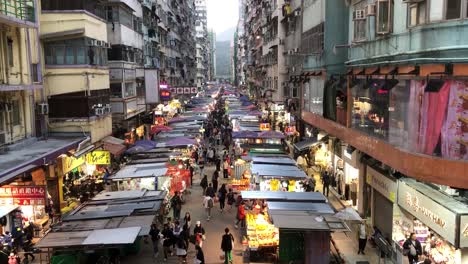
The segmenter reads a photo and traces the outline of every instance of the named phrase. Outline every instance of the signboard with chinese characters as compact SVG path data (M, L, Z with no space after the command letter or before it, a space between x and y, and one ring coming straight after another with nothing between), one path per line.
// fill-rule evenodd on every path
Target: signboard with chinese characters
M184 87L184 94L190 94L191 92L191 91L190 87Z
M72 170L85 163L85 156L81 156L77 158L73 157L69 157L67 156L62 158L62 171L63 173L67 173Z
M468 246L468 215L462 215L460 218L460 242L459 247L462 248L467 248Z
M192 87L191 89L191 93L194 94L195 94L199 91L198 90L196 87Z
M177 94L183 94L184 90L184 89L180 87L178 88L177 89Z
M368 166L367 169L367 178L366 180L367 184L371 186L380 193L388 199L394 203L396 198L397 187L397 183L389 178L383 175L377 171L372 168Z
M0 205L45 205L46 193L46 186L2 186L0 189Z
M86 160L87 164L92 165L110 165L111 163L111 158L110 153L109 151L97 150L93 151L93 152L86 154Z
M425 195L419 192L405 183L400 181L398 185L398 205L414 216L424 224L433 230L447 241L456 246L457 236L456 230L457 224L457 214Z

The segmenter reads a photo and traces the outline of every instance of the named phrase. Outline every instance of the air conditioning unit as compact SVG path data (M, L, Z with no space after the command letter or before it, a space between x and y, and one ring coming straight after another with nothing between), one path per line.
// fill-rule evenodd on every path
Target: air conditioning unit
M104 112L107 113L111 113L111 105L110 104L106 104L104 107Z
M294 50L293 48L293 53L298 53L299 51L298 47L297 49L296 47Z
M365 19L365 10L363 9L361 10L355 10L353 13L353 20L360 20Z
M102 108L95 108L95 115L100 116L104 114L104 109Z
M98 40L96 40L96 46L103 46L103 43L105 42Z
M111 48L111 44L109 43L105 43L105 48Z
M38 105L39 110L38 108L38 110L41 115L48 115L49 113L49 105L46 103L42 103Z
M295 12L294 10L294 16L298 17L299 16L301 15L301 11L300 10L296 10Z
M91 46L97 46L97 40L91 39L89 40L88 41L88 45Z
M284 44L284 39L280 38L279 39L279 43L280 45L284 45L285 43Z
M368 5L367 5L365 10L366 12L366 16L375 16L376 14L376 5L374 4L370 4Z

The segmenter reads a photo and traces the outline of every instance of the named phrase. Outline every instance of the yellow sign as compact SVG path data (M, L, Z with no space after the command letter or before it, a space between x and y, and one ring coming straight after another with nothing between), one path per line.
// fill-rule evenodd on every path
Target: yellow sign
M97 150L90 153L86 154L86 160L87 164L92 165L110 165L111 163L111 156L109 151L108 151Z
M65 173L66 173L85 163L85 158L86 157L82 156L78 158L70 157L67 156L62 158L62 172Z

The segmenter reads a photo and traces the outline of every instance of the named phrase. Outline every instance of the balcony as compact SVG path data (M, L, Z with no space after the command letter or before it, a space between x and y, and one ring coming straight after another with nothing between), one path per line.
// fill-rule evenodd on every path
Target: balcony
M0 1L0 24L5 24L16 27L29 28L36 26L35 21L35 12L34 1L30 0L13 0L7 1L3 0L5 1Z
M107 26L108 38L110 43L114 45L123 45L140 49L144 49L143 48L144 43L142 34L130 28L125 25L118 23L109 24Z
M89 12L84 10L63 11L59 10L47 11L43 10L40 19L40 34L42 39L57 39L81 37L86 37L105 42L107 42L107 34L102 34L107 31L106 25L105 21Z

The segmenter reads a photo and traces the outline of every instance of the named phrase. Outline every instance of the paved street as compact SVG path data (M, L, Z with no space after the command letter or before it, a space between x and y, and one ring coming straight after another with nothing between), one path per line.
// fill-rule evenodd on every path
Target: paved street
M191 213L192 217L192 226L191 230L193 233L193 227L196 221L200 220L206 231L206 241L204 241L203 247L206 264L221 263L220 254L221 237L224 232L225 227L229 227L235 238L235 249L233 253L233 259L234 263L243 263L242 258L242 247L240 239L240 232L234 228L234 224L236 213L236 209L234 206L232 211L221 214L219 210L219 203L216 203L212 213L212 217L210 221L206 221L206 217L204 209L202 206L202 190L199 185L200 179L198 174L196 174L190 196L186 197L186 202L182 209L181 215L183 216L187 211ZM122 263L134 264L153 263L164 263L162 248L160 244L160 253L158 258L153 258L151 242L144 244L143 249L138 256L130 256L123 259ZM187 260L189 264L193 263L195 252L194 245L190 243ZM204 173L208 175L209 181L214 171L214 166L207 166ZM179 263L176 255L168 258L167 263ZM223 183L223 179L219 178L220 181L219 186ZM172 213L167 216L173 216Z

